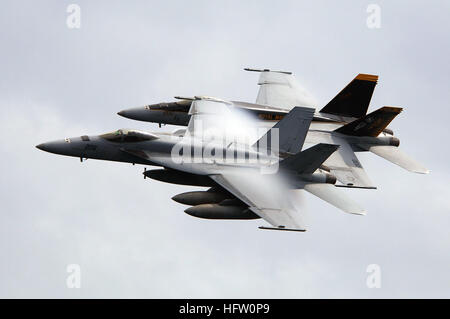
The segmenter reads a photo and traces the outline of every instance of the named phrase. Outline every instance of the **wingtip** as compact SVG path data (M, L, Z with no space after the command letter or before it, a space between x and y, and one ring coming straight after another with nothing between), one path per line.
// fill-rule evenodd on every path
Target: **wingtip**
M257 72L267 72L280 73L290 75L292 75L292 72L290 71L275 70L267 69L268 68L264 69L251 68L247 67L243 69L244 71Z
M359 211L347 212L354 215L366 216L367 212L366 210L361 210Z
M353 206L355 207L347 207L349 208L341 207L337 207L343 212L348 214L357 215L365 216L367 213L366 209L362 208L358 206Z
M422 166L423 165L416 164L415 166L407 167L402 167L411 172L419 174L428 174L432 171L428 169Z
M432 171L430 170L425 168L423 169L411 171L418 174L428 174Z
M306 229L296 229L290 228L274 227L260 226L257 228L264 230L270 230L287 231L304 232L306 232Z

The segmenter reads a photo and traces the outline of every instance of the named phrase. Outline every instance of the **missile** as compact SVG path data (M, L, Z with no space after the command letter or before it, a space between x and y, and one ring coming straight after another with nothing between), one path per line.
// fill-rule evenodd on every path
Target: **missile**
M167 169L156 169L154 170L148 170L143 173L146 177L156 180L168 183L174 184L196 186L216 186L212 179L207 176L199 175Z
M245 206L225 206L217 204L201 204L189 208L184 211L187 214L195 217L207 219L256 219L261 218L254 213L249 209Z
M192 192L187 192L176 195L172 197L173 200L179 203L188 205L193 206L202 204L215 203L219 203L224 200L230 197L230 195L225 193L205 191L190 191Z

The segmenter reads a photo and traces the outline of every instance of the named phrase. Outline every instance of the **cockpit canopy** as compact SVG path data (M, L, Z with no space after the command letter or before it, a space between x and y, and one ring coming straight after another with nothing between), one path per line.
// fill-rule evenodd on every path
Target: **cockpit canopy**
M158 137L150 133L145 132L136 130L120 129L113 132L100 135L100 137L112 142L120 143L139 142L153 140L158 138Z

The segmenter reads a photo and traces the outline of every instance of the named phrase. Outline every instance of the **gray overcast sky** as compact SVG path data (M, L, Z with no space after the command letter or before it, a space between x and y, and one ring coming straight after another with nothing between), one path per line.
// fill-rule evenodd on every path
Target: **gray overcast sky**
M199 298L232 297L296 298L301 297L450 297L450 181L448 139L450 56L450 2L442 1L184 1L2 1L0 13L0 119L2 127L0 146L2 173L0 184L2 208L0 216L0 297L195 297ZM212 221L196 219L183 213L185 207L172 201L169 197L193 188L165 184L141 178L143 167L89 160L81 165L78 159L58 156L39 151L33 146L44 141L84 134L96 134L122 127L158 130L157 125L131 121L115 115L123 108L171 100L174 95L208 95L254 102L257 91L257 74L243 72L242 67L262 67L292 71L323 106L358 73L377 73L380 77L370 109L386 105L401 106L406 109L391 125L402 142L401 148L432 170L430 175L412 174L374 155L362 153L359 157L379 190L347 190L369 212L365 217L346 215L318 199L307 195L310 229L305 234L261 231L256 228L264 221ZM370 29L366 27L367 7L372 2L381 6L381 29ZM381 289L368 289L366 268L370 263L381 266L382 285ZM68 29L66 8L72 2L81 6L81 29ZM79 264L81 268L81 289L67 289L67 264Z

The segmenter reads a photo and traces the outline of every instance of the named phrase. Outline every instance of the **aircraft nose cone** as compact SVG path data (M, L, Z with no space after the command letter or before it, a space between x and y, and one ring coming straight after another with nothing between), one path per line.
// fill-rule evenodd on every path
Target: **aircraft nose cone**
M46 142L48 143L42 143L38 145L36 145L36 149L37 148L43 151L50 152L54 151L54 147L52 147L52 143L50 142Z
M147 114L147 110L143 107L136 107L138 108L133 108L122 110L119 112L117 114L123 117L134 120L142 120L146 118Z
M56 141L52 142L47 142L36 145L36 148L40 149L40 150L52 153L59 154L64 154L65 149L64 146L64 141Z
M184 197L180 195L184 195L183 194L180 194L173 196L171 199L175 201L176 202L183 204L183 201Z
M117 113L117 114L123 117L131 119L134 119L135 115L133 110L123 110Z
M45 147L46 147L46 143L42 143L38 145L36 145L36 149L37 148L44 151L46 150Z

